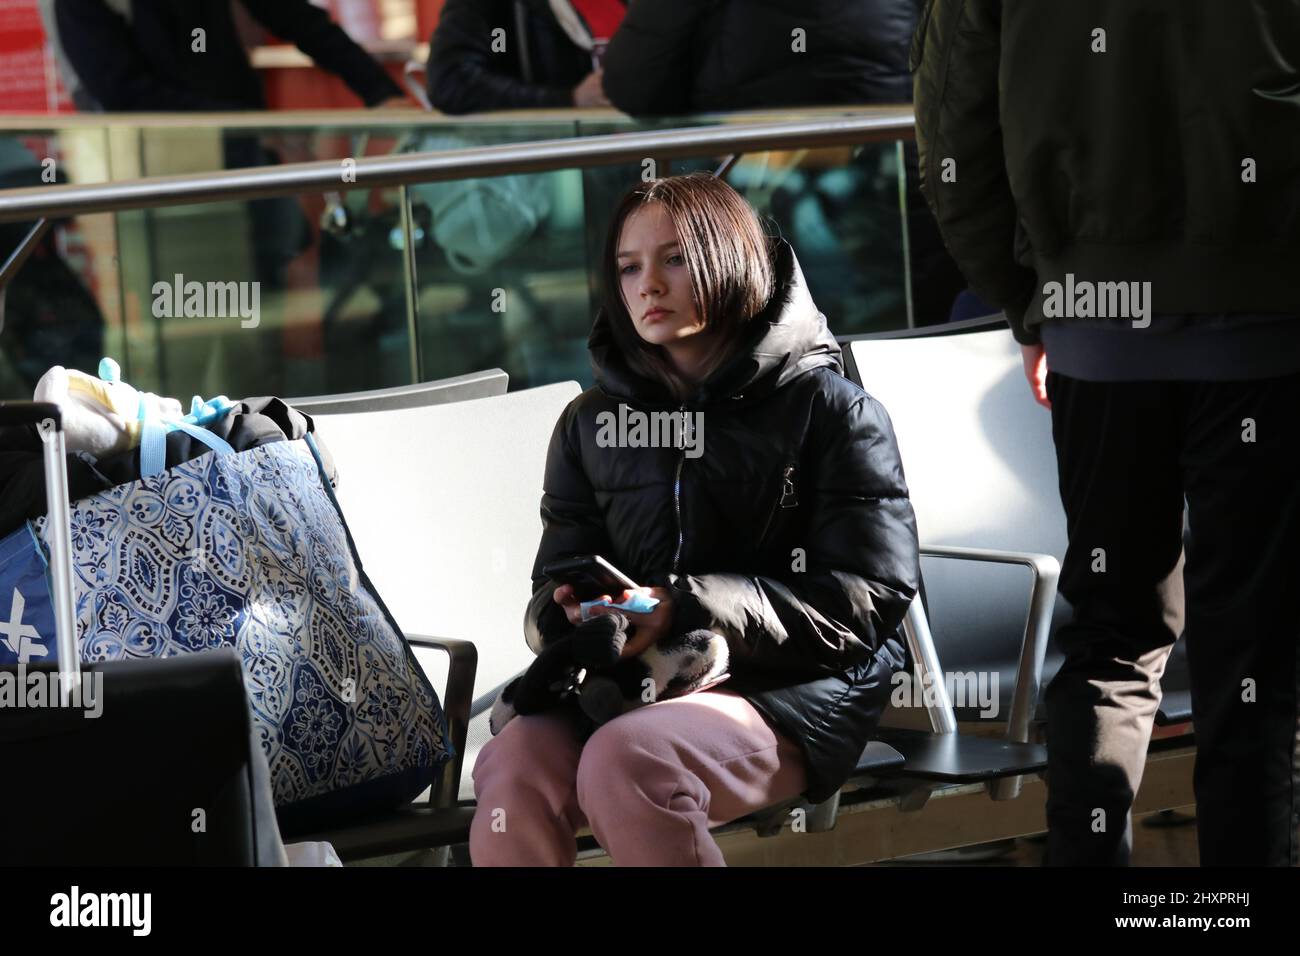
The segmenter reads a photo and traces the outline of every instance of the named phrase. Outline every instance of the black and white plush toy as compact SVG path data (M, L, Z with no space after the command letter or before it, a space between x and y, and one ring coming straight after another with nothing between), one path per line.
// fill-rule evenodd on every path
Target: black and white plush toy
M695 630L665 637L636 657L620 657L634 627L624 613L597 614L548 645L524 673L505 686L491 710L488 727L495 736L512 717L567 709L579 717L579 727L587 734L617 716L655 701L679 697L721 682L730 668L727 639L710 630Z

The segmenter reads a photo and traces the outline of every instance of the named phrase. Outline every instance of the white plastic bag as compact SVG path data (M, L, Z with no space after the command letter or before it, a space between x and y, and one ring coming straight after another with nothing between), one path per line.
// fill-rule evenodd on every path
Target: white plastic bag
M330 842L305 842L285 845L285 850L289 867L344 867Z

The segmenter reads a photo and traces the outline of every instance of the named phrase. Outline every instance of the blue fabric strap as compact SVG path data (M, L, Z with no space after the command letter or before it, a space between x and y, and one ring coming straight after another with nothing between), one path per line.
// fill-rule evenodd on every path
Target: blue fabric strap
M146 411L146 403L142 400L140 404L140 417L143 422L141 437L141 477L153 477L162 473L166 466L166 436L169 430L181 430L219 455L233 454L234 450L230 444L209 430L189 423L182 419L163 420Z
M165 470L166 460L166 430L160 420L148 410L148 404L142 398L139 402L139 419L142 423L140 449L140 464L142 477L151 477L159 475Z
M234 448L223 439L207 429L190 424L182 420L173 420L166 423L171 427L184 432L205 445L219 455L234 454Z

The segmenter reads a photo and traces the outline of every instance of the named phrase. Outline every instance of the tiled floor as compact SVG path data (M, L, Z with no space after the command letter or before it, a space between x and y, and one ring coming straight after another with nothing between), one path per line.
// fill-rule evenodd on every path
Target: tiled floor
M1134 821L1134 844L1131 866L1196 866L1198 861L1194 815L1178 811L1164 811L1139 817ZM1045 834L944 853L905 858L877 865L890 866L1041 866L1045 843Z
M1140 815L1135 821L1133 858L1130 863L1135 866L1197 866L1195 817L1179 810ZM1046 835L1040 835L916 857L910 857L869 865L878 866L1006 866L1041 867ZM405 854L352 864L364 866L422 866L437 865L429 853ZM465 847L453 848L453 865L466 866L470 863ZM602 857L599 862L607 864L607 860Z

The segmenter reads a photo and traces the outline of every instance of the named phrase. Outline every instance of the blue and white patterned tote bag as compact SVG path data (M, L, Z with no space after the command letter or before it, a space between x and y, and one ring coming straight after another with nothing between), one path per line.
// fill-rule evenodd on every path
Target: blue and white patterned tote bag
M254 724L267 757L280 818L327 825L344 814L398 806L416 798L453 754L440 701L392 618L366 576L310 435L303 440L277 442L239 453L210 453L165 471L76 502L70 512L78 633L84 662L172 656L224 646L235 647L243 664ZM30 659L51 660L55 652L53 640L36 645L45 653Z

